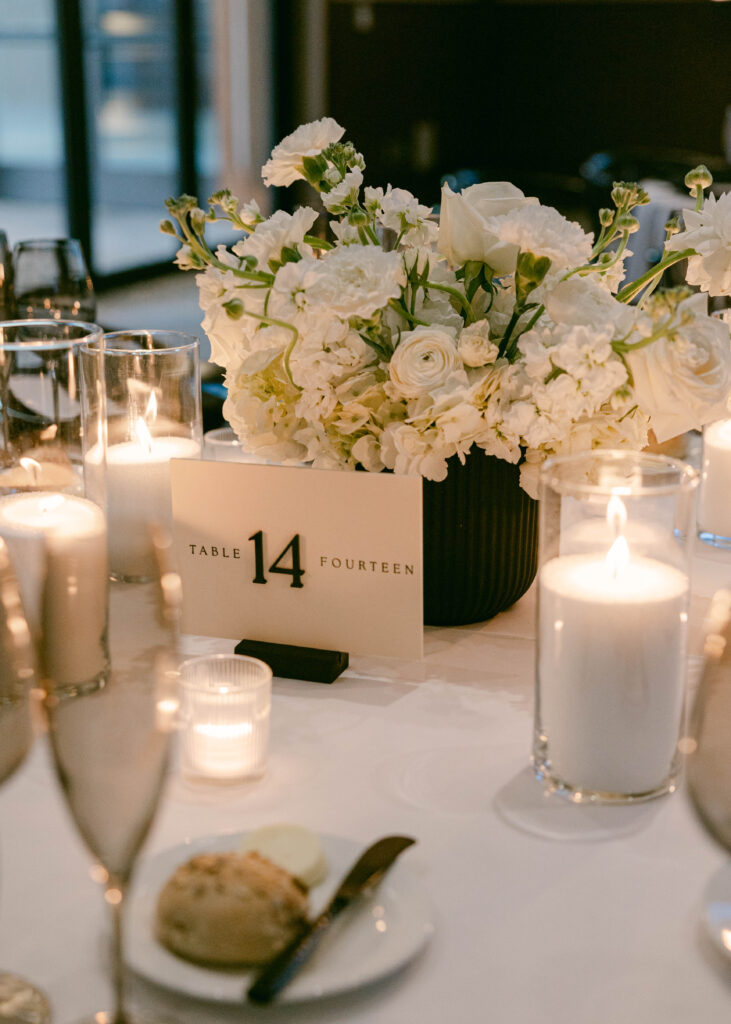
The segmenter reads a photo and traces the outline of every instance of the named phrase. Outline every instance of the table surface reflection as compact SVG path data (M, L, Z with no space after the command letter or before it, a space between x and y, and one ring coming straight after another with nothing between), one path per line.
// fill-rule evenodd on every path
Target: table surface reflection
M436 908L437 930L425 952L396 976L350 995L269 1009L214 1004L180 996L133 977L132 1003L162 1021L206 1023L249 1020L399 1024L489 1021L493 1024L642 1024L728 1021L731 1010L731 964L711 944L701 928L702 890L726 858L697 825L683 791L639 807L581 808L556 798L546 800L527 767L532 734L534 595L531 591L516 606L488 623L457 628L427 628L422 663L352 657L350 669L333 686L275 679L269 771L261 781L234 788L188 784L174 771L143 856L193 837L290 820L364 844L391 831L414 835L419 843L409 854L411 870L427 885ZM67 816L50 769L47 745L41 736L25 765L0 791L0 965L32 978L50 995L57 1024L109 1005L105 965L107 916L100 888L89 878L90 861ZM697 676L702 618L713 590L731 582L731 555L697 545L691 623L691 681ZM186 637L185 654L231 651L231 641Z

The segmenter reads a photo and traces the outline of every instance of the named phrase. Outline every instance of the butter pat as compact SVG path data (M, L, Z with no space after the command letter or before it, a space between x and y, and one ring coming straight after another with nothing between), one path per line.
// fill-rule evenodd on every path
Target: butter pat
M275 824L260 828L250 833L242 843L241 852L254 851L291 874L309 890L325 879L328 869L328 864L319 838L310 830L303 826L291 824Z

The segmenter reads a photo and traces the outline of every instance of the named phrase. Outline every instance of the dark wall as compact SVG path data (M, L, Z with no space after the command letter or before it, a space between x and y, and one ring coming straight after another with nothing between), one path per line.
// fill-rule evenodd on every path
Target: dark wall
M417 191L426 202L437 199L440 174L463 167L475 167L492 177L505 176L532 186L536 177L545 184L544 191L574 188L581 163L596 150L643 148L651 153L676 149L721 160L724 110L731 101L731 3L633 3L604 1L591 3L504 4L390 3L368 5L365 19L348 3L329 4L328 87L329 113L347 128L347 135L366 156L368 184L399 184Z

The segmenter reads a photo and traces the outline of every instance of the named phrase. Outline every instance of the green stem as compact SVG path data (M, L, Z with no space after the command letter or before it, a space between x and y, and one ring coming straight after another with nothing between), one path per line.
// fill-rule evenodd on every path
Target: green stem
M445 292L456 300L466 315L465 326L475 322L476 317L470 303L465 296L461 294L458 290L450 286L444 284L427 281L424 287L427 290L433 289Z
M312 248L324 250L329 250L333 248L332 243L318 237L309 235L304 235L304 242L311 246Z
M694 249L691 248L668 254L657 264L634 281L617 293L616 297L619 301L628 302L633 298L657 277L661 276L664 271L676 263L691 256L696 254Z

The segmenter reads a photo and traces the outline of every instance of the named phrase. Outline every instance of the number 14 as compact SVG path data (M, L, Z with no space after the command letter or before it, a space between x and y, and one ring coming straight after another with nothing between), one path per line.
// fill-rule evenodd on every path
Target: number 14
M301 567L300 556L300 539L299 534L295 534L273 563L269 567L269 573L292 575L290 586L296 588L302 588L303 584L301 578L306 571ZM264 533L260 529L248 539L254 543L255 553L255 576L252 583L265 585L268 581L264 573ZM282 561L291 550L291 568L281 565Z

